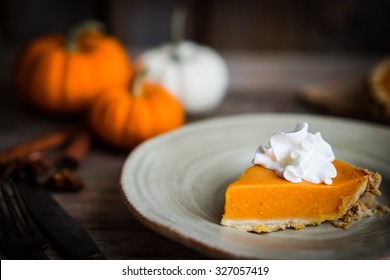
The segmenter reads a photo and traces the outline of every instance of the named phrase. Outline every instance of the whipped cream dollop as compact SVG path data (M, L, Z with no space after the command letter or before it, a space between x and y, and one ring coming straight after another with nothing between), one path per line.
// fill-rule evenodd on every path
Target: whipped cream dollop
M324 140L319 132L313 134L308 132L308 124L305 122L299 122L294 130L289 130L275 133L271 136L268 147L260 145L254 156L253 163L275 171L278 176L282 177L291 182L298 183L303 180L318 184L322 182L329 185L332 184L332 178L336 177L337 173L335 168L332 162L335 158L334 154L330 145Z

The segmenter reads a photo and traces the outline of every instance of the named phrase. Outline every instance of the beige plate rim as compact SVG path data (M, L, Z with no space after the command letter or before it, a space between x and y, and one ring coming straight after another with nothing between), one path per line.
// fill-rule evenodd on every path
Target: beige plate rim
M149 228L169 238L214 258L255 259L355 259L390 258L390 218L389 213L381 218L374 217L358 221L347 231L336 228L327 223L319 226L311 226L299 231L288 230L267 234L248 233L219 225L223 210L224 190L228 183L235 179L249 165L255 149L261 144L267 144L270 135L274 132L282 129L294 127L298 121L307 121L311 132L320 131L324 138L332 145L337 158L347 161L359 166L380 172L383 177L381 201L388 204L390 195L390 152L387 147L390 140L390 129L383 125L341 118L304 114L286 114L260 113L220 117L189 124L177 130L146 141L130 153L123 166L120 182L122 199L135 217Z

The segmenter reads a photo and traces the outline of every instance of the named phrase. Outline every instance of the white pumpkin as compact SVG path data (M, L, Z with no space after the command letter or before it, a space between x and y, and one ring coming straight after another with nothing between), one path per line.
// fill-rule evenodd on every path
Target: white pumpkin
M218 107L223 100L227 91L229 83L229 75L227 66L221 55L211 48L188 41L181 41L176 45L168 44L158 48L147 51L139 57L138 62L146 71L145 79L162 84L180 100L187 113L192 114L198 114L210 112Z

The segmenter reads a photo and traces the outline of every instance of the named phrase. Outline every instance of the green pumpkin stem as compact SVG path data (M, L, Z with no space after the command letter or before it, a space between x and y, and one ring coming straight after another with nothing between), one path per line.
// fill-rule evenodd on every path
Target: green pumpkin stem
M185 34L185 30L187 15L187 10L183 7L180 6L175 8L171 19L171 29L170 27L171 37L172 51L171 55L172 59L176 61L180 60L179 54L178 51L178 47L181 41L184 40Z
M71 28L68 34L66 42L66 49L69 51L73 51L77 49L78 45L78 39L86 32L95 31L102 32L106 29L104 24L98 21L92 20L88 20Z

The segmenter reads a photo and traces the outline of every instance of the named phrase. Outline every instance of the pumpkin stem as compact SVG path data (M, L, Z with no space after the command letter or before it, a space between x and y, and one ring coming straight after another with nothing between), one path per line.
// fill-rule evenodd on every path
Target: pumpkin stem
M185 25L187 16L187 12L186 8L180 6L175 8L172 16L171 23L171 29L170 27L171 35L171 39L172 49L171 56L173 60L178 61L180 60L178 49L179 43L184 39L185 31Z
M95 20L88 20L71 28L68 34L66 42L66 49L69 51L73 51L77 49L77 42L78 40L84 33L89 32L102 32L106 29L104 24Z
M141 70L137 71L134 75L132 83L130 92L135 96L137 97L141 95L142 93L142 88L144 80L145 77L148 71L146 68L142 68Z

